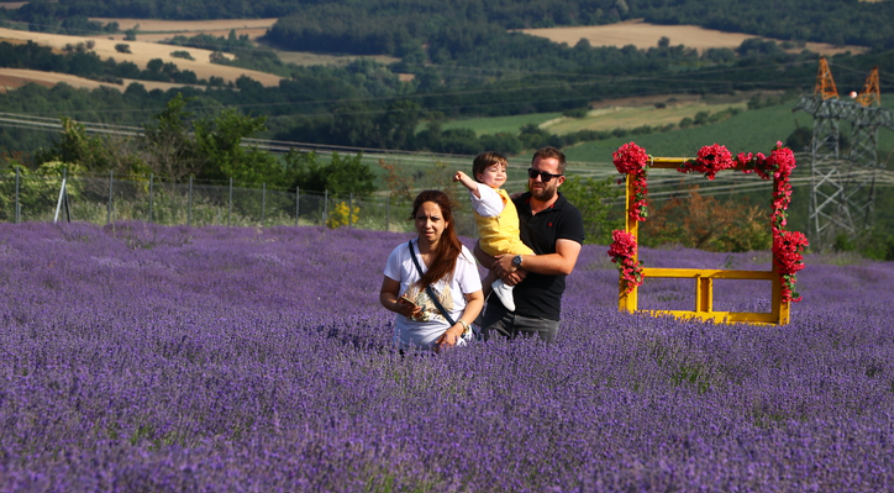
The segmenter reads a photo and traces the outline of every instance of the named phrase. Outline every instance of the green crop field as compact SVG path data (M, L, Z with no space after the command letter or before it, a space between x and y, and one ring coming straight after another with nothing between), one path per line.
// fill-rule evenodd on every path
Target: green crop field
M561 117L562 113L534 113L532 114L479 118L456 120L445 122L442 126L443 129L447 129L466 128L475 131L478 135L503 133L518 134L521 127L528 124L534 124L539 125L547 121Z
M630 129L645 125L654 126L663 126L669 124L677 124L684 118L688 117L692 118L699 112L705 111L712 115L730 108L745 109L748 105L744 102L733 104L710 104L703 102L689 102L677 105L669 105L664 108L658 108L653 105L649 106L627 107L615 107L591 110L586 118L575 118L563 117L544 123L541 127L553 134L563 135L583 130L612 130L617 128Z
M791 112L796 102L792 100L783 104L744 112L719 123L665 132L583 143L564 150L570 161L589 163L610 163L612 153L622 144L634 141L652 155L667 157L683 157L694 156L700 147L716 143L724 145L735 154L742 152L768 152L779 141L785 141L798 126L812 130L813 118L805 112ZM884 162L894 143L894 134L890 130L882 129L879 134L879 158ZM842 135L850 135L850 130L847 125L841 124Z

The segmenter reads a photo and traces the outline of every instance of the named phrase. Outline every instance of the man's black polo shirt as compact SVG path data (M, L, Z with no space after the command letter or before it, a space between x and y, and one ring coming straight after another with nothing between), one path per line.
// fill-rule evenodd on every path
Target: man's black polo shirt
M556 253L556 244L558 239L565 239L583 243L584 239L584 232L582 216L579 210L568 202L562 193L552 206L533 215L530 206L530 193L528 192L513 200L518 212L521 240L538 255ZM560 320L561 306L561 298L565 288L565 276L550 276L528 272L527 277L514 288L514 298L516 305L516 314L527 317L554 320ZM499 303L497 296L491 296L489 303Z

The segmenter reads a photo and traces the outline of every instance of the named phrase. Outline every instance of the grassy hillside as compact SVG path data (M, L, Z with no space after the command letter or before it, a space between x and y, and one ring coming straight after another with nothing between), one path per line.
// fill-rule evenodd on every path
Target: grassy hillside
M525 125L532 124L540 125L541 123L563 116L558 112L551 112L547 113L537 113L506 116L463 119L446 122L442 125L443 130L464 128L474 130L478 135L503 133L518 134L519 128Z
M570 161L598 163L611 163L611 153L626 142L635 141L652 155L671 157L694 156L700 147L715 143L724 144L732 153L747 152L768 152L777 141L784 141L797 127L812 128L812 117L804 112L791 112L797 101L793 100L781 105L746 111L717 124L694 127L672 131L583 143L565 150ZM879 135L879 155L883 161L894 144L894 133L888 130L882 129ZM849 134L849 129L842 125L842 134Z

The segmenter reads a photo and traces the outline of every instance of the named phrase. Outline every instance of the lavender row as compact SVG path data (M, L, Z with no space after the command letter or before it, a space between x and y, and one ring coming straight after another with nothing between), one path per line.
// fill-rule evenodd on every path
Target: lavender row
M783 327L723 326L617 313L617 276L601 247L587 246L569 283L560 338L552 346L533 341L479 343L438 356L399 357L391 348L392 316L376 302L385 257L407 235L312 228L248 229L155 227L134 222L107 226L30 224L0 228L0 491L885 491L894 485L891 448L894 440L894 340L890 328L894 265L868 262L836 267L814 257L799 277L804 301L793 306L792 324ZM680 249L643 252L655 266L769 268L767 252L727 255ZM744 283L729 283L717 294L735 309L768 306L769 290ZM641 296L655 305L687 304L691 285L650 287L647 281Z

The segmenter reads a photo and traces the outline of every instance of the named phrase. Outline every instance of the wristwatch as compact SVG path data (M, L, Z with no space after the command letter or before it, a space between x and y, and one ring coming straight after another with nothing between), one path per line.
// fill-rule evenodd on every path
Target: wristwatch
M512 265L517 268L520 268L522 264L522 256L520 255L516 255L512 260Z

